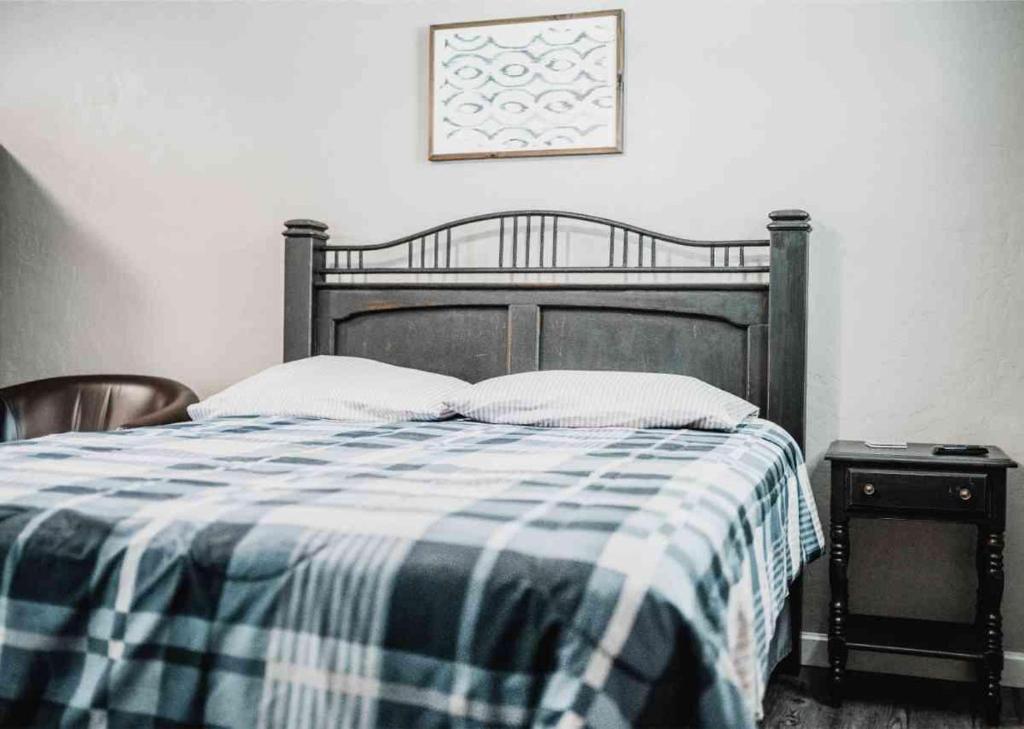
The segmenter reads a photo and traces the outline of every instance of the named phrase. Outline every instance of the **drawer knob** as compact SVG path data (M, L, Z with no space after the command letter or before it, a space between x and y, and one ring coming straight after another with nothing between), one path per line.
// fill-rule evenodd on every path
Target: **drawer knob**
M963 487L959 489L958 494L960 499L965 502L971 500L973 495L971 489L967 487Z
M871 496L876 493L876 489L874 485L870 483L865 483L862 488L863 492L866 496Z

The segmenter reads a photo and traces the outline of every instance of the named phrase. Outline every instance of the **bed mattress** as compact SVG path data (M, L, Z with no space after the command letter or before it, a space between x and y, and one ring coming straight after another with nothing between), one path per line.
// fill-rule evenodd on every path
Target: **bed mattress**
M0 445L0 726L150 727L507 727L754 726L771 666L770 642L792 578L822 551L823 540L800 451L784 430L757 419L728 434L681 430L534 428L453 421L368 425L312 418L231 418L102 434L70 434Z

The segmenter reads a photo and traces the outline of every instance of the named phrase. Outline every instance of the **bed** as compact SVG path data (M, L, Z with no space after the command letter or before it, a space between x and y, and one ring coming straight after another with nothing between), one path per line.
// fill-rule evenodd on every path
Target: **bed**
M769 240L692 241L569 212L523 211L464 219L377 246L331 246L322 223L290 220L286 230L284 359L326 354L364 357L475 380L536 369L613 369L694 375L760 406L765 419L750 419L731 433L645 428L545 428L466 421L351 423L304 417L232 417L102 434L68 434L0 446L0 724L5 726L246 727L752 726L771 669L799 665L799 572L821 552L822 539L803 464L807 215L797 210L772 213ZM609 265L573 264L570 239L583 224L608 230ZM671 247L698 251L702 263L679 262ZM487 247L498 263L464 254L466 247Z

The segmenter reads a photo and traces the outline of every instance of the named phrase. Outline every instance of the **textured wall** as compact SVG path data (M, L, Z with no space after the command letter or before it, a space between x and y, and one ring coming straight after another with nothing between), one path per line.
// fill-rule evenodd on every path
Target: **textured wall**
M206 394L281 358L281 220L300 215L330 221L337 240L367 243L487 208L548 206L588 211L694 237L757 236L772 208L802 205L814 214L808 451L823 507L827 506L820 456L833 436L992 441L1024 459L1024 287L1024 3L737 4L626 1L626 155L435 164L426 162L426 27L429 23L605 7L608 2L458 1L316 4L0 4L0 206L0 381L94 370L144 371L180 378ZM937 617L969 615L971 535L955 528L877 524L854 527L854 606ZM1024 478L1013 474L1007 569L1024 569ZM1006 604L1008 647L1024 649L1024 582L1009 579ZM814 567L807 600L810 628L824 628L825 564Z

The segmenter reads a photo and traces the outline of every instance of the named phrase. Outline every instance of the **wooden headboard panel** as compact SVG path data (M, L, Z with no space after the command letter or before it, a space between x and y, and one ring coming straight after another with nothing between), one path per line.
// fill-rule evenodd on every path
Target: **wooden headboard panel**
M405 366L427 369L474 381L509 373L541 369L595 369L661 372L693 375L766 407L768 297L764 286L735 290L678 290L670 287L622 288L507 286L430 288L386 286L328 290L319 295L315 352L366 357Z

